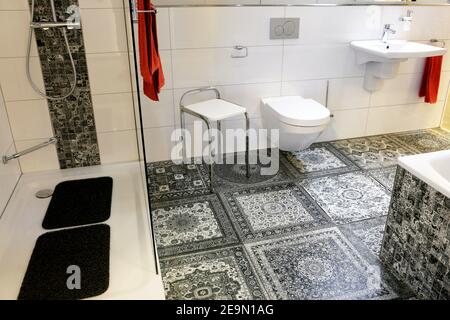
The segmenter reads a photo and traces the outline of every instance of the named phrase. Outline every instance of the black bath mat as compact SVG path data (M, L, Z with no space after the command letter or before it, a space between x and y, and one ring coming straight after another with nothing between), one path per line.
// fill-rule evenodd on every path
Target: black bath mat
M48 229L52 229L90 224L102 222L106 221L110 217L113 181L112 177L101 177L97 178L68 181L63 182L57 185L54 192L43 222L43 228Z
M24 278L18 299L27 300L56 300L81 299L100 295L108 289L109 281L110 226L102 224L98 225L78 228L46 233L38 238ZM78 273L80 277L80 289L72 287L78 283L73 279ZM71 286L72 290L68 288L68 281Z

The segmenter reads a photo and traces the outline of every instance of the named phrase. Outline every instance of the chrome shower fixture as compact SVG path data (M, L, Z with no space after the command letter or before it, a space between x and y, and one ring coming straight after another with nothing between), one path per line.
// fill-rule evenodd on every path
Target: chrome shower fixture
M27 77L33 90L41 96L49 100L60 100L68 97L75 91L76 85L77 73L75 63L70 49L70 45L67 36L66 29L80 29L80 19L79 8L73 5L68 7L66 12L72 15L64 22L58 22L56 12L54 0L50 0L53 21L51 22L46 21L38 22L34 22L34 16L35 0L31 0L31 17L28 41L27 49L26 70ZM63 36L72 67L73 79L70 90L66 94L59 96L49 96L36 85L31 76L30 69L31 46L32 42L33 30L38 29L47 30L51 28L60 28Z

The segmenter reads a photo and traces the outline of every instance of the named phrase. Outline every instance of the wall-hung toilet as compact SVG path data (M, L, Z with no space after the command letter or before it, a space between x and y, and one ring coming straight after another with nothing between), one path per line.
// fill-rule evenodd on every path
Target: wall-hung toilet
M286 151L298 151L308 148L319 136L327 127L331 119L331 113L326 107L314 100L310 99L306 99L300 96L286 96L282 97L275 97L262 99L261 108L262 116L265 128L270 130L273 129L279 129L279 149Z

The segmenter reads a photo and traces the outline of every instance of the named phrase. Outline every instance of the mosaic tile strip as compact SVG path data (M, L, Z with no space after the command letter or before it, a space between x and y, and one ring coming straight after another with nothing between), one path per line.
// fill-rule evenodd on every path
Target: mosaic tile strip
M303 300L308 299L390 299L397 296L382 280L379 274L377 266L373 266L364 260L340 232L337 228L329 228L298 235L263 241L246 245L251 259L254 263L257 271L270 298L275 299Z
M280 236L319 227L331 223L331 222L320 208L303 189L303 188L292 183L283 183L279 184L274 184L258 187L252 187L224 193L222 196L226 208L236 228L239 235L243 241L252 241L263 238Z
M162 275L167 299L172 300L255 300L266 299L264 291L248 259L247 255L242 247L233 247L214 251L208 251L193 255L189 255L160 260Z
M431 299L450 299L450 199L446 197L404 169L399 167L394 187L392 201L389 212L386 230L383 241L380 257L385 264L390 267L398 278L407 283L420 298Z
M231 224L220 201L216 195L199 196L193 199L174 200L169 202L158 203L152 206L152 215L155 233L155 238L158 248L158 252L161 257L214 248L218 246L224 246L239 242Z
M91 95L86 60L82 30L67 30L67 35L77 71L77 86L73 94L62 100L48 100L50 115L55 136L58 140L57 151L60 167L61 169L96 165L100 164L100 157ZM73 71L61 29L54 28L47 30L35 30L36 41L40 58L46 94L52 96L61 96L68 92L71 86ZM34 21L53 21L51 10L50 1L44 0L36 0ZM78 6L78 0L55 0L58 21L66 21L68 15L65 11L69 6L74 5Z

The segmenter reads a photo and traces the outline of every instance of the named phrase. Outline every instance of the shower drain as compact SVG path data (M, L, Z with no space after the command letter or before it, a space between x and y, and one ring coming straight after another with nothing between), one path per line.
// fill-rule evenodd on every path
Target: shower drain
M44 190L40 190L35 194L36 198L41 199L45 199L51 197L53 194L53 190L51 189L42 189Z

